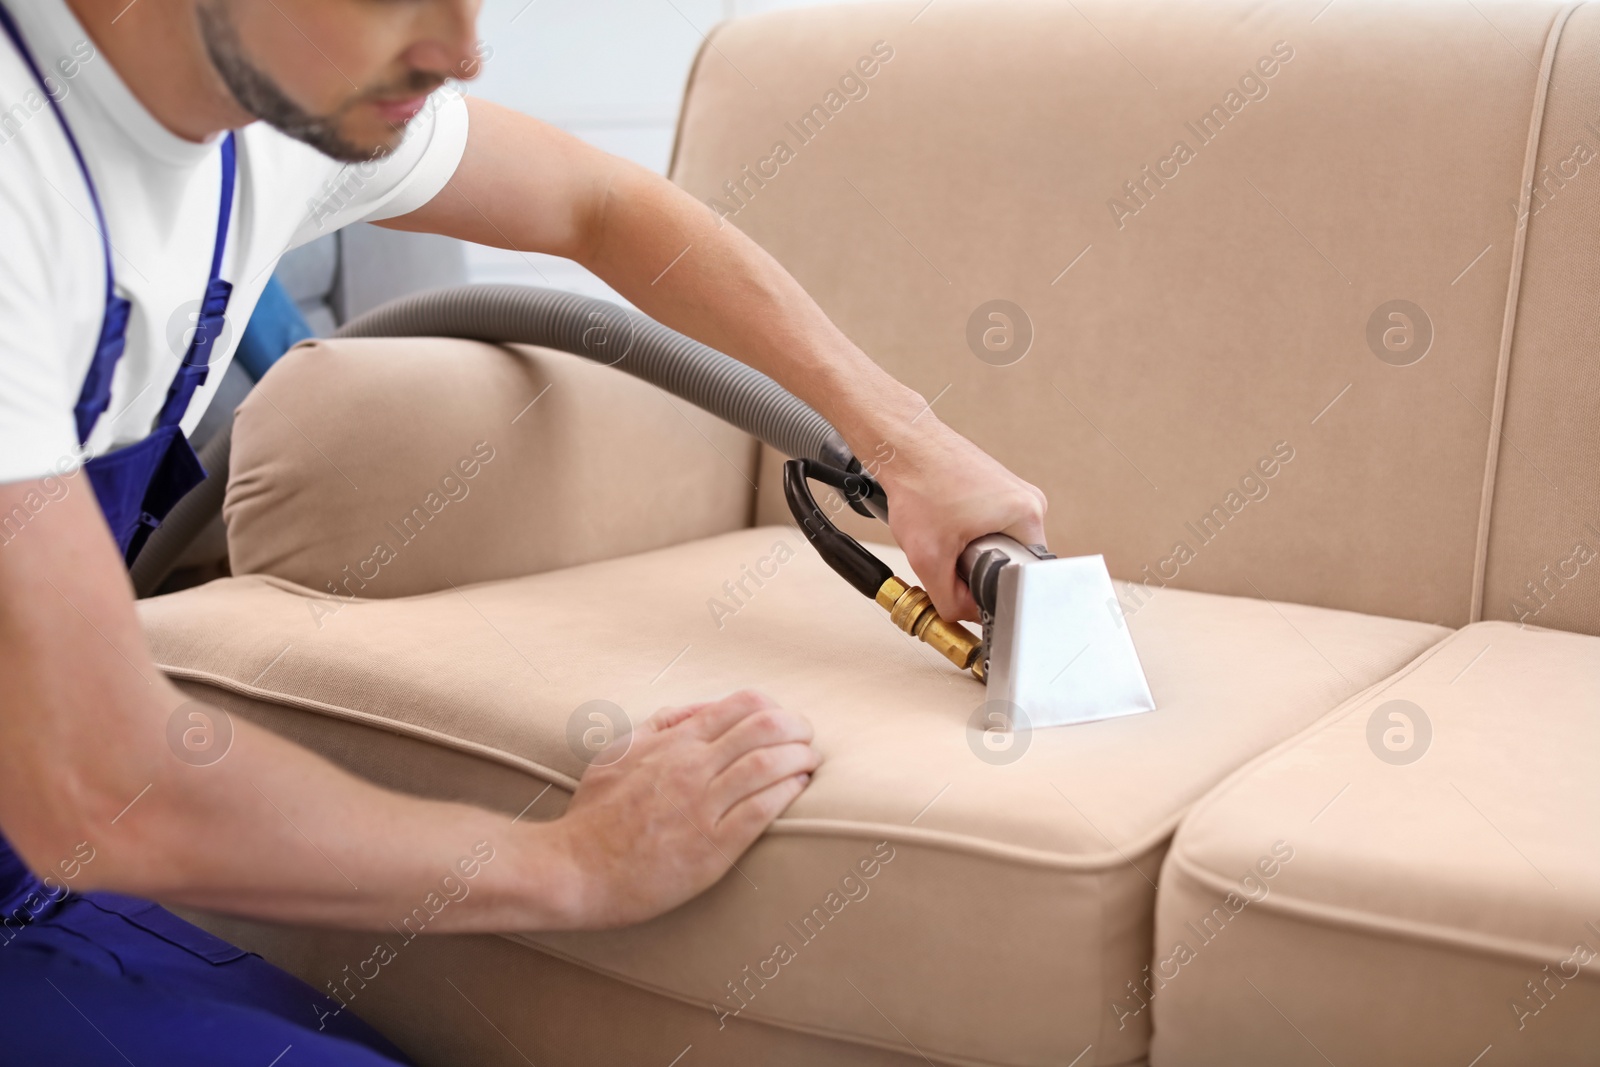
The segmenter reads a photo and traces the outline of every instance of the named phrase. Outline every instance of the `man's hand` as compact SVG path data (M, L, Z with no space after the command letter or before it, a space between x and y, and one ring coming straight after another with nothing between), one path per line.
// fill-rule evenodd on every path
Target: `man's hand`
M0 708L0 826L20 856L37 872L59 872L75 858L72 891L103 889L194 907L278 921L384 930L441 893L452 903L428 923L428 932L526 931L635 922L674 906L714 882L800 790L817 761L808 724L750 694L665 713L641 729L619 765L591 769L566 815L549 823L383 790L239 715L224 759L196 764L170 739L173 720L227 719L174 688L153 665L144 643L125 571L82 471L70 476L0 486Z
M989 533L1005 533L1026 545L1046 543L1044 520L1047 502L1042 491L1019 477L926 411L899 437L893 440L895 456L877 469L877 477L888 495L891 529L941 616L947 619L977 619L977 604L955 571L958 557L970 541Z
M767 826L802 792L821 759L811 744L812 728L805 718L784 711L760 695L745 691L716 702L661 711L629 737L619 738L612 745L629 745L624 756L612 762L597 761L588 768L566 813L548 827L569 858L575 881L570 922L574 928L601 928L641 921L681 904L721 879Z
M784 268L732 224L665 179L527 116L472 98L466 154L444 191L418 210L382 223L386 227L440 233L487 245L570 257L587 267L643 311L669 326L767 373L827 418L864 461L885 441L897 452L879 473L890 498L892 528L940 613L949 619L976 618L976 605L954 571L964 545L982 534L1004 532L1027 544L1044 543L1044 495L938 421L920 395L897 382L840 332Z

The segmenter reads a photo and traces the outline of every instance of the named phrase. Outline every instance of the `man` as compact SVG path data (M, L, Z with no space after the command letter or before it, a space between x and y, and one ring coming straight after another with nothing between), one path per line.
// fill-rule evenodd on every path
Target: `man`
M185 700L150 664L123 569L161 513L199 476L184 437L200 417L251 307L283 251L357 219L578 260L653 317L765 371L822 412L861 455L887 440L897 457L880 475L892 502L894 532L944 615L971 618L975 610L953 567L968 540L996 529L1041 543L1044 497L954 433L847 340L770 256L670 183L531 119L439 87L476 72L474 0L0 0L8 37L0 43L0 560L0 829L0 993L8 1009L5 1062L267 1063L292 1045L295 1063L396 1063L401 1054L346 1013L324 1011L308 987L169 915L141 897L275 920L379 929L434 889L443 870L471 879L471 895L440 913L429 932L589 928L634 923L676 906L711 885L800 792L819 763L807 721L749 693L657 714L618 763L590 768L565 815L545 824L387 792L241 720L223 770L188 767L167 746L168 716Z

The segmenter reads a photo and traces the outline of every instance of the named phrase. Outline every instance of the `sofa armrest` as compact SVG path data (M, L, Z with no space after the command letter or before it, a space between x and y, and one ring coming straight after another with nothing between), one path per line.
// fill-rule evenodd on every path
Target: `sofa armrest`
M308 340L282 359L238 408L224 513L233 574L267 574L338 596L390 598L548 570L652 549L748 526L752 514L757 454L755 441L717 418L619 372L566 354L524 346L500 347L458 339Z

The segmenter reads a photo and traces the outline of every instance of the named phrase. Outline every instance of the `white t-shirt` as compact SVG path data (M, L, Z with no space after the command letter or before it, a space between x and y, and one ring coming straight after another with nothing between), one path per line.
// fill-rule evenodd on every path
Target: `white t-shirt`
M116 369L109 406L80 450L73 412L93 354L105 309L104 257L89 194L59 122L20 55L0 33L0 484L71 471L82 461L148 436L182 357L208 277L221 201L221 136L207 143L188 142L166 129L136 99L61 0L10 0L7 5L77 139L105 211L118 292L132 302L126 349ZM467 110L460 94L448 86L435 94L393 154L377 162L343 165L259 122L237 131L237 176L233 211L221 273L234 287L206 383L195 394L182 424L191 433L215 391L261 292L283 253L352 222L397 217L423 206L443 187L461 160L467 137Z

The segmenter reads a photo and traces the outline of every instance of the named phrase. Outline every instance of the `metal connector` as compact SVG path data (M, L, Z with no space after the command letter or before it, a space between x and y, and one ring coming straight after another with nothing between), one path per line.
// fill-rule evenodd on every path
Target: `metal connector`
M981 654L981 640L961 625L944 620L936 611L929 596L922 588L910 585L897 577L891 576L879 588L875 597L876 602L888 611L892 622L900 629L929 645L960 669L972 671L980 680L984 679L984 660Z
M857 541L837 528L817 503L807 483L812 477L835 488L854 506L884 518L887 504L880 486L862 471L838 469L816 460L802 458L788 461L783 467L783 488L790 512L824 561L860 593L879 602L898 628L928 644L959 668L971 671L981 681L987 676L987 661L982 640L963 627L940 618L926 592L894 576L892 570Z

